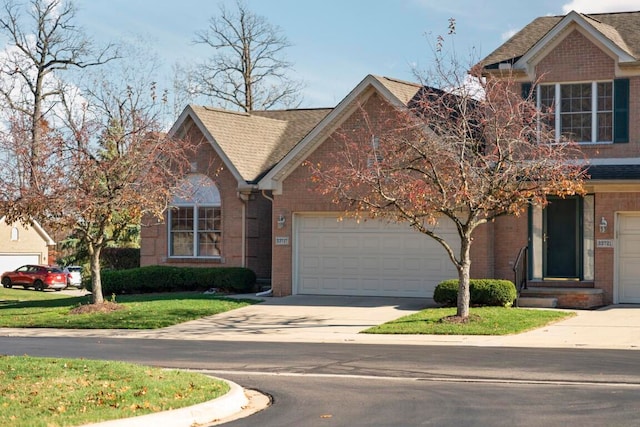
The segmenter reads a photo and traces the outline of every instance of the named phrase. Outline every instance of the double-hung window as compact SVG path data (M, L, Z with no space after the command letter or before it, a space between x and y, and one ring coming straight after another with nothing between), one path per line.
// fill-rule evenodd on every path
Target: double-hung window
M222 231L220 195L214 183L208 178L202 175L192 175L179 190L180 194L175 196L169 214L168 228L169 242L169 256L179 258L208 258L221 256Z
M537 97L538 107L547 114L548 125L555 130L555 138L557 142L563 139L571 140L580 143L613 143L613 124L614 110L613 81L600 81L600 82L543 84L539 86Z
M626 78L618 78L611 81L605 81L570 83L541 84L532 89L532 83L523 83L521 88L523 97L534 100L539 110L545 113L545 124L555 132L555 140L569 139L579 143L629 143L630 103L630 81Z

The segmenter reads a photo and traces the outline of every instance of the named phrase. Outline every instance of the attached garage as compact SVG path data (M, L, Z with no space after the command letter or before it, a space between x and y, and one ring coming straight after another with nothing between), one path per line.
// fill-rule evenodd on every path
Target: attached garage
M392 224L378 220L357 221L353 219L340 220L334 215L296 215L294 219L294 293L304 294L370 296L423 297L431 298L436 285L444 279L458 278L456 270L442 246L432 238L412 230L405 224ZM457 232L451 220L438 225L439 231L455 248L459 247Z
M618 303L640 303L640 214L619 214L618 219Z
M0 254L0 273L8 271L12 271L21 266L27 264L40 264L40 254Z

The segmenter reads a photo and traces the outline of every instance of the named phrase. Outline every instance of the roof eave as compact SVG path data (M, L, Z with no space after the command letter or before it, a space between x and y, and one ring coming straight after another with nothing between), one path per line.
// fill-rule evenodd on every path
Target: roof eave
M586 20L584 16L577 12L571 11L557 24L539 40L513 64L513 69L523 70L533 79L535 76L534 63L534 59L551 44L562 32L566 31L569 26L576 25L586 33L590 37L599 43L611 52L617 59L617 63L621 65L626 64L634 64L638 62L638 58L636 58L620 47L609 38L605 36Z
M236 167L217 142L214 136L209 131L193 108L189 104L184 110L169 132L170 135L175 136L185 124L187 119L190 118L194 123L212 147L216 153L236 180L238 184L238 189L244 189L249 186L248 182L240 173Z

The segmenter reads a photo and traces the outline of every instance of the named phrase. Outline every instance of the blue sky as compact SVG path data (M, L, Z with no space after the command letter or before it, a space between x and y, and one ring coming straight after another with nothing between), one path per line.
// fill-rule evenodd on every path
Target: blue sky
M285 54L294 65L295 76L306 83L302 107L333 107L358 83L369 73L413 81L412 64L428 65L432 55L429 45L438 34L446 35L449 18L456 19L457 32L454 40L457 55L464 58L471 54L478 59L489 54L510 36L538 16L564 14L571 10L587 13L640 10L640 0L539 0L535 1L501 0L245 0L250 9L278 26L293 45ZM100 42L138 35L145 37L164 64L163 74L168 78L173 64L181 61L192 62L208 52L204 47L191 44L195 31L205 29L209 18L218 12L220 2L233 7L234 0L192 0L170 1L146 0L77 0L79 23L91 37Z

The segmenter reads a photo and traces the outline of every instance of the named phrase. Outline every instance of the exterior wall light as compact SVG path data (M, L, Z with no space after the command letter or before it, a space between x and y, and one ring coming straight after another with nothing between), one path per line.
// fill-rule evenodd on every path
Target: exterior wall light
M278 217L277 222L277 227L280 229L284 228L286 221L286 219L284 215L280 214Z
M602 217L601 218L601 222L600 220L599 227L600 233L605 233L607 229L608 223L604 216Z

